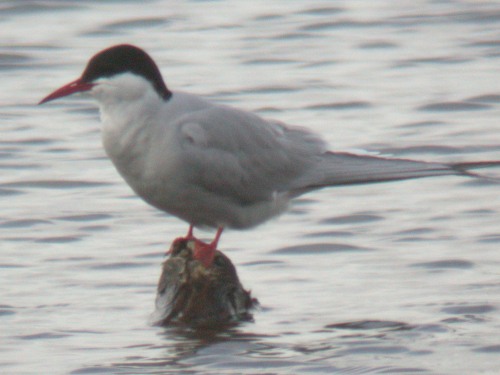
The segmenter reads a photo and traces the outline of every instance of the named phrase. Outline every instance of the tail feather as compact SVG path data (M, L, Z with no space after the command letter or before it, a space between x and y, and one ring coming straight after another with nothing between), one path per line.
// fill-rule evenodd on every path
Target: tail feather
M471 173L470 170L488 168L496 167L500 167L500 161L483 161L479 162L470 162L454 163L449 165L460 174L464 174L468 175L470 174L476 176L476 174L475 173Z
M402 180L436 176L459 175L482 177L470 171L475 169L495 167L500 167L500 161L469 162L449 164L417 161L406 159L397 159L357 154L326 152L322 161L318 165L296 181L293 187L294 195L299 195L314 189L330 186L362 184Z

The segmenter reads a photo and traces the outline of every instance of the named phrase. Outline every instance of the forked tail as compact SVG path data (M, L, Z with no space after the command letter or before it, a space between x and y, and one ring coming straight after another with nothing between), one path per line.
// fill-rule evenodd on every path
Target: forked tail
M322 161L304 175L295 181L292 191L294 196L316 189L329 186L363 184L393 181L436 176L455 175L460 175L483 178L500 183L500 179L482 176L473 172L471 170L495 167L500 167L500 161L489 161L454 163L448 164L416 161L407 159L397 159L366 155L360 155L348 153L342 153L326 152Z

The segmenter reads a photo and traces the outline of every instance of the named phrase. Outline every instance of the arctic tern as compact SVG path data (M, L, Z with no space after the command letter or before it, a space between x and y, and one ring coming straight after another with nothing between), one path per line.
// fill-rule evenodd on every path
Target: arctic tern
M134 191L149 204L189 223L187 238L196 241L195 257L208 267L212 263L220 236L224 227L241 229L253 227L285 211L291 199L313 190L331 186L372 183L444 175L474 175L470 169L499 165L500 162L481 162L446 164L328 151L327 145L319 136L304 128L290 126L274 121L266 120L252 113L211 102L196 95L168 90L159 69L151 57L141 49L131 45L124 44L110 47L98 53L90 59L81 77L58 89L43 99L40 104L78 92L89 92L99 103L102 125L102 137L105 150L118 171ZM204 243L193 236L193 226L205 226L218 228L212 243Z

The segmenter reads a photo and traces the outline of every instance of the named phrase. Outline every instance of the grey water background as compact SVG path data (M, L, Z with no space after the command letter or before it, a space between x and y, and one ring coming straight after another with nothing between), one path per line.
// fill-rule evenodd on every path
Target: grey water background
M219 247L235 262L243 282L263 304L254 321L220 332L154 327L150 323L160 266L170 241L187 232L187 224L153 209L134 196L106 158L101 146L98 113L92 100L83 96L64 99L41 107L35 105L45 94L78 77L90 56L109 45L126 42L142 46L156 59L170 88L188 91L292 124L306 126L322 134L335 150L365 150L399 157L448 162L500 159L500 4L496 1L369 1L1 1L0 7L0 373L5 374L421 374L500 374L500 185L483 180L457 176L321 190L302 197L286 215L247 232L226 231ZM210 238L214 233L197 231L201 237Z

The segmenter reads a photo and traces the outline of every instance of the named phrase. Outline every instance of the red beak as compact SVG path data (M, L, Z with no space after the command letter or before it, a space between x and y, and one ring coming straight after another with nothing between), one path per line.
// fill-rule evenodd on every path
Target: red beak
M43 104L49 101L55 100L55 99L70 95L77 92L84 92L89 90L96 84L84 82L80 79L76 80L71 82L54 91L39 102L38 104Z

